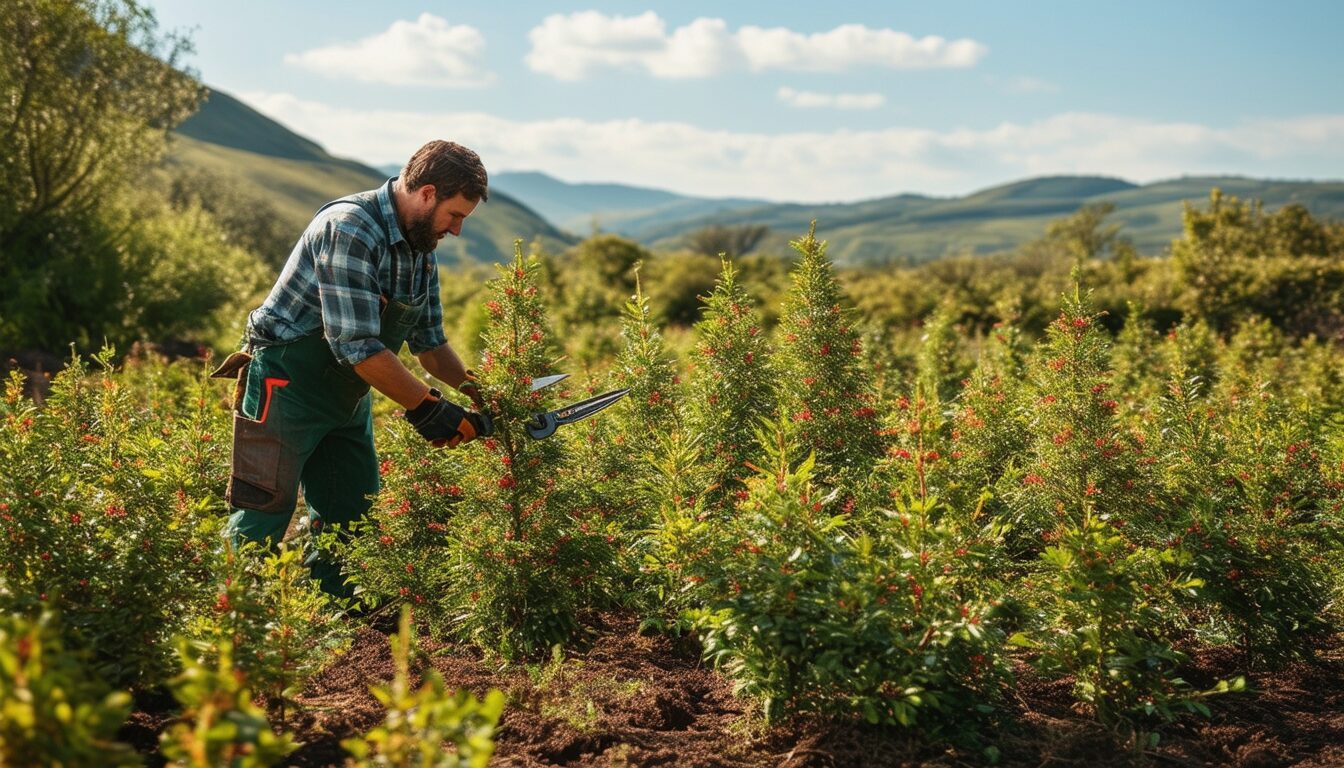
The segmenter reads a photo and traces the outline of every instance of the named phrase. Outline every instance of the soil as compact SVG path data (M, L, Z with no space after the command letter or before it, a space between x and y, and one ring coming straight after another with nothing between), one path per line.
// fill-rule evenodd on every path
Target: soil
M557 663L501 666L470 650L423 642L431 662L450 687L468 688L480 696L491 687L503 689L510 698L496 734L496 753L491 765L515 768L566 766L574 768L667 766L717 768L856 768L921 765L960 766L988 764L979 749L935 746L906 730L802 720L766 730L748 702L734 696L731 683L702 663L694 640L640 635L634 618L609 614L592 621L590 645ZM1139 765L1268 767L1277 766L1344 766L1344 637L1323 644L1317 660L1247 677L1249 692L1210 698L1211 718L1194 716L1159 729L1159 745L1140 754L1127 748L1120 739L1075 710L1068 681L1043 681L1021 664L1000 725L986 730L983 741L999 750L999 766L1124 766ZM365 732L382 721L382 710L367 687L390 680L394 671L386 631L366 626L359 629L351 649L309 682L300 699L302 712L287 723L303 744L284 765L306 767L343 765L345 755L338 741ZM163 763L155 752L157 734L171 722L170 701L160 694L137 700L138 709L120 735L150 757L150 765ZM1239 659L1234 652L1214 650L1198 654L1183 676L1197 686L1235 675Z

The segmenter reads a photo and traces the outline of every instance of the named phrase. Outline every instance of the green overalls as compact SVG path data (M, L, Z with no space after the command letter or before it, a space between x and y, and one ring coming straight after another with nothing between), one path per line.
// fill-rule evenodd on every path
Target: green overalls
M239 374L235 400L233 462L228 498L235 510L225 530L237 545L248 539L276 547L290 524L301 486L314 533L333 525L338 532L365 515L379 489L378 463L373 442L370 386L350 367L337 362L321 330L291 343L257 347ZM379 340L395 355L415 327L428 300L427 294L411 305L383 295ZM350 596L338 564L312 551L306 561L324 591L335 596ZM355 199L342 199L322 207L343 203L361 205L388 231L380 209ZM397 284L396 256L390 251L393 287Z

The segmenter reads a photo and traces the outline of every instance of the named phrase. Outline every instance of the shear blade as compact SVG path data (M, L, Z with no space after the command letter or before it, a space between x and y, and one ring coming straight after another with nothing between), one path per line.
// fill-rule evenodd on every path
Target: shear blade
M531 385L531 391L535 392L560 382L569 377L568 373L557 374L544 376L533 379Z
M592 397L546 413L536 414L527 426L529 434L535 439L541 439L550 436L558 426L583 420L609 407L628 394L629 389L620 389Z

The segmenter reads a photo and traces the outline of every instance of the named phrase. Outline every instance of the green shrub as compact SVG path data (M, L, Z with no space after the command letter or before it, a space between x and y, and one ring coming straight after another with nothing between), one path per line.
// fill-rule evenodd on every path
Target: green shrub
M390 638L395 669L395 677L388 686L374 686L370 690L387 711L385 722L361 738L343 740L342 744L355 758L353 764L360 767L485 768L494 752L493 734L505 703L504 694L493 689L480 701L467 690L449 694L439 673L426 665L421 688L411 690L411 659L417 652L408 606L402 606L399 634ZM452 752L444 749L444 743L452 745Z
M127 692L109 692L104 682L90 675L84 657L63 647L58 617L46 611L36 621L13 615L0 615L0 765L39 765L80 767L140 765L140 761L129 746L115 742L116 733L130 712L131 698Z
M113 687L148 686L164 681L175 665L168 639L184 631L192 617L209 609L213 551L221 520L217 486L227 471L209 444L222 438L210 409L224 407L220 399L205 400L203 387L200 407L184 413L141 407L111 367L109 351L98 358L103 372L90 377L78 360L57 377L42 408L23 397L19 379L11 378L0 408L0 501L0 609L32 615L59 595L72 646L89 650L97 673Z
M252 703L252 692L245 682L245 677L233 666L231 643L225 639L219 642L214 665L192 650L188 642L182 639L179 644L182 671L171 683L173 692L184 712L160 737L161 750L172 766L187 768L214 768L225 764L233 768L262 768L275 764L299 746L288 733L275 734L264 712Z
M705 655L734 680L736 690L762 699L768 720L801 713L864 718L870 722L964 729L995 702L1003 664L997 653L1003 638L986 620L991 606L965 589L967 550L933 545L933 539L951 540L953 535L927 518L936 500L911 501L879 536L855 532L847 514L834 509L835 493L824 494L812 483L812 459L790 471L783 442L770 452L772 466L748 480L748 496L711 536L686 537L690 548L681 574L704 604L690 613L703 638ZM708 554L694 551L707 537L711 544Z

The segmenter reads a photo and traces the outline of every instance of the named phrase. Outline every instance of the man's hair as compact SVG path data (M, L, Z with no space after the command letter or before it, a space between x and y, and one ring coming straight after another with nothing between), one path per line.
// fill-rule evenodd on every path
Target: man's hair
M427 184L433 185L440 201L461 193L470 201L488 201L488 179L486 171L477 153L457 143L440 140L435 140L424 144L408 161L401 174L401 180L406 190L414 191Z

